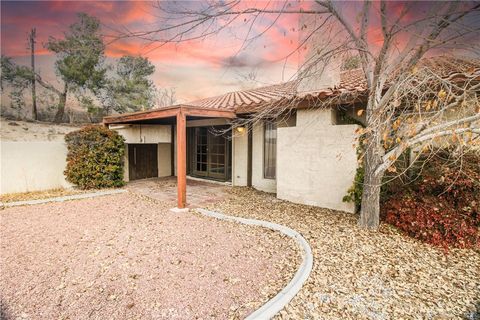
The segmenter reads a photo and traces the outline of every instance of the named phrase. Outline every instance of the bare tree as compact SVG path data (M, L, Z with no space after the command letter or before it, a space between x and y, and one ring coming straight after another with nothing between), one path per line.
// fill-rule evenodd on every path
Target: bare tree
M158 88L155 93L156 99L155 97L156 102L153 108L170 106L177 104L176 92L175 88Z
M238 72L236 78L240 83L241 88L244 90L252 89L258 87L260 84L258 79L258 68L253 68L246 73Z
M285 99L263 108L247 121L257 121L262 118L282 115L305 97L318 99L310 104L316 107L362 102L364 106L357 115L364 119L365 127L357 131L364 150L362 158L365 175L359 226L376 229L379 223L380 189L385 173L396 171L395 163L399 156L410 148L426 149L448 138L455 146L478 143L480 114L478 94L480 90L478 60L471 65L460 60L453 66L445 59L442 66L428 61L427 56L438 53L468 56L479 59L480 6L479 2L430 2L426 3L410 2L336 2L327 0L308 3L308 7L302 7L302 3L282 2L273 2L256 7L244 2L230 1L219 3L204 2L191 4L162 2L156 4L161 27L137 31L122 31L120 37L136 37L161 46L166 43L181 43L205 38L226 31L244 30L239 50L265 35L285 15L313 16L316 24L293 26L307 34L299 42L294 51L298 52L309 46L310 54L302 64L296 80L292 84L292 94ZM325 72L340 56L352 56L357 55L365 83L363 90L339 93L328 99L312 93L301 94L302 81L320 81L318 75ZM371 30L379 30L380 39L374 42L369 39ZM450 69L459 69L457 76L442 71L450 65ZM291 57L295 52L285 52L285 59ZM311 42L314 37L322 40Z

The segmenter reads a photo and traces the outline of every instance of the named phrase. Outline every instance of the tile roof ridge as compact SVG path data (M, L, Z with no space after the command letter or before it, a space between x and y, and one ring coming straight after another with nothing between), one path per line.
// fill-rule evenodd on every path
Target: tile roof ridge
M188 102L184 103L184 104L188 105L191 103L197 103L205 100L209 100L223 97L227 95L234 94L252 92L263 90L276 87L281 87L291 83L293 84L299 80L295 79L291 80L274 84L269 84L267 85L254 88L229 91L225 93L213 96L192 100Z

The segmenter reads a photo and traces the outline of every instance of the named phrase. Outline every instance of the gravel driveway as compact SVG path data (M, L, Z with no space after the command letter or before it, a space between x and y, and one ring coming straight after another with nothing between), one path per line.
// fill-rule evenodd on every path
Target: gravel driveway
M242 318L260 306L288 282L296 269L299 259L295 243L282 235L264 229L215 220L193 213L173 214L165 204L128 193L118 195L59 203L10 208L0 211L1 256L0 265L1 312L5 318L48 319L128 319Z

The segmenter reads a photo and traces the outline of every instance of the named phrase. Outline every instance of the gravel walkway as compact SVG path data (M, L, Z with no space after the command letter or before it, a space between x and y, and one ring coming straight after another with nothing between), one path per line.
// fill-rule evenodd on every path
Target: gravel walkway
M299 259L295 241L266 229L217 220L190 213L176 214L169 212L166 205L129 193L84 200L10 208L0 211L1 256L0 265L0 282L1 311L4 318L48 319L142 319L243 318L276 294L290 279L296 269Z
M234 215L271 221L287 226L301 233L311 245L314 256L314 266L310 277L301 291L280 314L279 318L292 319L480 319L480 252L472 250L453 250L446 256L436 249L400 235L387 225L382 225L379 232L371 232L357 228L357 216L309 206L294 204L279 200L270 195L245 188L233 188L229 199L210 205L209 209Z

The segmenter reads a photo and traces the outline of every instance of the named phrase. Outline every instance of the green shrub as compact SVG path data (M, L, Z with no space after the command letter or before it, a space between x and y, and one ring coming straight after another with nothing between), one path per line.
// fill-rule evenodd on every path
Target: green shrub
M361 208L362 196L363 192L364 174L364 169L363 164L357 167L356 172L356 173L353 184L347 191L346 195L343 197L342 201L345 202L353 202L355 205L355 212L359 212Z
M342 199L343 202L353 202L355 205L355 212L360 212L363 192L364 176L365 171L363 161L359 160L363 157L364 150L364 146L362 137L359 138L359 143L356 149L357 159L358 164L356 172L352 186L348 189L346 195ZM360 123L355 123L361 126L364 126ZM356 121L354 118L352 121Z
M120 187L124 185L123 177L124 165L124 152L125 154L124 139L117 132L101 126L88 126L79 130L71 132L65 136L68 150L67 159L67 167L64 173L68 181L76 185L82 189Z

